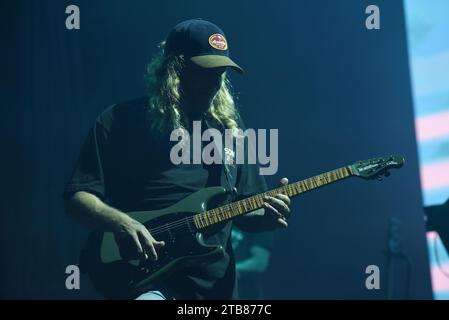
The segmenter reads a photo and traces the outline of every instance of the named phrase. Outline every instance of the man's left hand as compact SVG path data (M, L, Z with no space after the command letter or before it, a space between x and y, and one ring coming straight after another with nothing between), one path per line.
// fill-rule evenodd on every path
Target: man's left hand
M274 228L280 227L285 228L288 226L287 219L289 218L291 211L289 207L291 202L290 198L284 194L277 194L275 197L267 196L264 197L264 206L265 212L264 216L268 219L270 224L272 223ZM284 177L280 181L281 186L284 186L288 184L288 179Z

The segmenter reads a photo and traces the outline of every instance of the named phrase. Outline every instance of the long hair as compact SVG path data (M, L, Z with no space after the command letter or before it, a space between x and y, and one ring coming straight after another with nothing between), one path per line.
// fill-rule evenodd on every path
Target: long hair
M165 56L163 52L165 44L164 41L159 46L161 50L151 61L148 66L147 74L149 94L148 113L150 114L149 121L150 128L159 132L181 128L186 128L188 119L180 104L182 94L180 76L186 62L183 56ZM237 119L238 114L235 108L234 99L232 94L230 82L225 72L222 76L221 85L218 91L214 97L209 108L205 113L206 118L213 121L225 129L238 129Z

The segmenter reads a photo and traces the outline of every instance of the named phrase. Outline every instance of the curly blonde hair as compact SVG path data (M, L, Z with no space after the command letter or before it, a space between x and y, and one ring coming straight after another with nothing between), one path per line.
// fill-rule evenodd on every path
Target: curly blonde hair
M175 56L171 55L167 56L163 53L165 42L162 42L159 47L161 50L150 62L147 69L147 73L149 96L148 110L151 115L150 120L150 128L159 132L186 127L187 117L180 106L181 91L180 86L180 76L186 62L184 56ZM205 113L206 118L214 121L225 129L230 129L234 130L238 128L237 119L238 115L231 90L231 85L225 71L222 76L221 86L211 102L210 108Z

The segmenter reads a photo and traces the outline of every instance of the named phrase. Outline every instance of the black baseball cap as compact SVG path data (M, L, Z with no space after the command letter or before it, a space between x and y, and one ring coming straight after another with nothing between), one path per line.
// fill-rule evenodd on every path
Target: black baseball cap
M204 68L230 67L243 74L243 69L232 60L230 58L228 44L224 32L216 25L208 21L199 18L184 21L176 25L170 32L166 40L164 52L165 55L182 55L197 65Z

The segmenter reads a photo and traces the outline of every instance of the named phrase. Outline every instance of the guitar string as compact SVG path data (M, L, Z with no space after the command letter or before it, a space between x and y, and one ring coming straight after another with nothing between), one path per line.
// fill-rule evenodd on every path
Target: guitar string
M180 220L181 221L176 221L172 223L169 223L159 227L157 227L153 229L149 229L150 233L153 235L162 233L166 231L175 229L181 227L189 224L187 223L193 221L193 215L192 217L188 217Z
M154 228L149 230L151 234L159 234L167 231L171 229L175 229L181 227L185 225L188 225L188 223L194 221L194 217L195 215L191 216L186 218L187 219L182 219L178 221L171 222L159 227ZM264 194L269 194L269 193L278 189L282 188L282 187L269 191ZM304 179L307 180L315 180L311 178L307 178L309 179ZM323 185L325 185L329 183L326 179L325 181L327 182ZM202 214L207 214L208 210ZM224 207L228 206L229 209L230 205L228 205L224 206Z
M154 234L159 234L168 230L178 228L188 224L190 222L194 221L194 215L171 223L166 224L163 226L157 227L153 229L149 229L150 232ZM327 173L319 175L315 177L309 178L299 182L294 183L297 184L303 181L306 185L308 181L314 182L312 181L316 181L319 176L321 181L324 177L325 182L322 186L330 183L335 181L328 181L326 178L326 174L335 173L340 169L338 169ZM282 187L265 192L264 194L268 194L279 189L285 189L286 185ZM225 209L232 209L232 203L223 207L228 207ZM339 177L337 173L337 180L347 177L348 176ZM314 189L321 186L317 184L317 186L310 189ZM207 214L208 210L202 214ZM307 192L309 189L306 189Z
M171 229L175 229L179 227L181 227L188 224L188 222L190 222L194 221L194 216L196 216L197 215L193 215L174 222L168 223L162 226L157 227L149 230L151 234L159 234L163 232L167 231ZM224 210L228 209L232 209L230 205L222 206ZM201 214L205 214L210 211L205 211L207 212L199 213Z
M172 228L177 228L178 226L182 226L190 222L194 221L194 217L195 215L192 216L188 217L187 216L187 220L183 219L169 223L166 224L162 226L153 228L154 229L149 229L150 233L159 233L164 232ZM229 205L222 206L223 210L232 209L231 204L227 204ZM264 194L268 194L278 189L280 188L265 192ZM199 214L206 214L211 211L207 211L205 212ZM251 210L257 210L252 208L251 208ZM236 203L235 201L234 206L236 206L235 203ZM249 199L244 199L246 200L250 199L248 198ZM263 194L259 195L262 196L262 195Z
M194 221L194 217L195 215L189 217L187 217L177 221L171 222L173 223L168 223L162 226L151 229L149 229L150 233L152 234L156 234L164 232L171 229L175 229L179 227L181 227L188 224L190 222ZM201 214L204 214L208 212L208 211L205 212Z
M189 222L195 221L194 220L194 216L196 216L196 214L194 215L189 217L188 216L186 221L185 218L184 218L180 220L165 224L165 225L151 229L149 229L150 233L154 233L154 232L158 233L163 232L172 228L177 228L175 227L181 226ZM232 209L231 204L227 204L229 205L222 206L224 212L228 209ZM199 214L206 214L211 211L207 211L205 212Z
M164 232L168 230L177 228L187 224L189 222L195 221L193 217L197 215L193 215L193 216L187 217L180 220L165 224L165 225L151 229L149 229L149 230L151 234L155 234ZM231 205L229 204L222 207L224 212L227 209L232 209ZM199 214L206 214L211 211L207 211L205 212ZM255 209L251 208L253 210L257 210Z
M190 222L194 221L194 217L195 215L189 217L187 217L180 220L165 224L165 225L154 228L149 230L151 234L159 234L165 232L169 230L178 228L188 224L188 222ZM231 205L226 205L222 207L224 211L227 209L232 209ZM202 214L206 214L210 211L205 211L207 212L199 213ZM251 208L253 210L257 210L252 208Z
M188 222L190 222L194 221L194 217L195 215L188 217L185 219L183 219L169 223L166 224L162 226L154 228L149 230L151 234L159 234L167 231L172 229L176 229L185 225L188 225ZM229 206L231 205L227 205L222 208L225 210L228 209L233 209ZM276 189L266 192L266 194L276 190ZM208 211L199 214L207 214ZM229 208L224 209L226 206Z
M177 221L173 223L170 223L171 227L168 227L167 224L163 226L155 228L156 229L149 229L150 233L153 235L155 235L160 234L169 230L173 230L179 228L179 227L188 226L188 222L193 220L193 218L192 217L188 217L181 220L182 221Z

